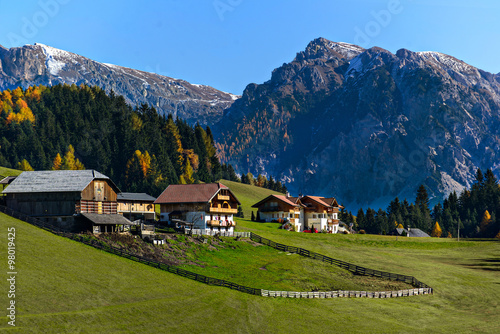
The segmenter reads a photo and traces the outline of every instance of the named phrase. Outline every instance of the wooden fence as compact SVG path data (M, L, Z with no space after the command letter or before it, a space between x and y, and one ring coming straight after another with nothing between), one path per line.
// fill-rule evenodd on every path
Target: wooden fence
M432 288L416 279L415 277L391 273L367 268L359 266L343 261L335 259L301 248L277 243L268 239L266 239L252 232L251 236L251 240L271 247L283 251L291 253L295 253L305 257L309 257L315 259L340 267L358 275L374 276L395 281L401 281L412 285L417 288L421 288L430 289L430 293L432 293Z
M259 289L245 286L224 280L206 276L188 271L180 268L155 261L93 240L88 240L82 236L75 234L65 232L58 227L40 220L12 210L4 206L0 206L0 211L20 220L41 228L60 236L68 238L107 252L163 270L187 278L210 285L224 287L250 294L266 297L311 298L359 297L376 298L386 298L403 297L424 294L433 294L433 289L411 276L400 275L369 269L331 258L307 250L302 248L280 244L264 238L252 232L235 232L242 233L241 236L249 236L253 241L264 244L279 250L298 254L320 260L346 269L356 274L374 276L401 281L411 284L419 288L409 290L369 292L365 291L349 291L309 292L274 291Z

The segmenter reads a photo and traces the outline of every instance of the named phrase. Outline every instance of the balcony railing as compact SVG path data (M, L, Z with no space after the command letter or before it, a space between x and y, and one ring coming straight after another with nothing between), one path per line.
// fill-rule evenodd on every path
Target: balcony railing
M229 201L230 200L230 196L226 195L223 195L219 194L218 196L218 200L225 200Z
M229 208L222 208L210 207L209 210L209 212L218 213L228 213L235 214L239 211L237 209Z
M207 226L216 227L230 227L235 226L235 223L233 221L225 220L208 220L207 222Z

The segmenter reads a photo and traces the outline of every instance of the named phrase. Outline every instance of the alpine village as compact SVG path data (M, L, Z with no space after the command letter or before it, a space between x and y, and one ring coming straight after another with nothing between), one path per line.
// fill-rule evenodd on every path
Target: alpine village
M41 313L61 312L73 302L82 310L104 312L98 317L119 320L131 312L125 304L140 302L123 290L136 291L153 314L146 322L165 316L158 310L177 309L174 303L166 307L164 291L172 291L175 300L195 299L203 305L203 319L229 316L238 308L254 308L246 303L257 303L268 310L278 308L289 317L320 323L336 307L335 298L365 298L363 305L345 304L344 316L356 314L355 308L380 308L379 312L400 312L396 333L409 321L409 332L419 329L405 303L429 313L451 304L452 319L460 319L463 306L478 296L477 308L497 313L498 285L484 287L481 282L498 282L500 226L500 191L496 156L500 150L500 77L461 66L443 69L452 61L401 49L396 55L379 48L367 49L318 37L290 63L275 69L269 82L248 85L242 96L231 96L210 87L99 62L41 44L0 50L0 219L5 227L15 226L15 234L9 234L12 246L17 245L18 286L15 312L9 317L9 326L34 326L43 320L28 315L47 297ZM184 311L173 316L205 328L194 302L182 301ZM154 87L170 90L162 105L142 98L148 94L127 87L144 80L150 95L160 94ZM449 91L467 89L457 76L477 76L482 88L471 88L475 103L464 94ZM31 289L20 291L23 280L40 280L40 300L28 301ZM103 77L93 86L80 74L84 65ZM478 158L478 150L467 146L475 140L490 147L487 158ZM81 322L70 318L50 325L62 332ZM51 284L68 294L66 305L58 291L50 298L43 284ZM55 255L54 279L40 265ZM402 299L397 305L379 304L381 297ZM307 304L290 298L318 299L317 304ZM405 79L419 75L421 82L417 87ZM256 320L251 320L249 332L260 332ZM55 80L51 60L61 64ZM223 311L230 299L240 306ZM405 68L396 78L391 68L398 66ZM422 131L413 127L418 121L426 124ZM216 295L212 306L204 294ZM36 247L37 256L22 248ZM41 272L29 275L28 265ZM164 290L166 281L177 289ZM356 100L362 89L366 100ZM148 302L156 293L158 304ZM448 140L464 135L462 142ZM389 121L378 121L385 112ZM468 116L468 130L461 129ZM181 106L179 99L192 99ZM475 286L472 291L457 286ZM434 102L444 96L446 103ZM107 311L109 305L121 310ZM59 263L68 269L59 272ZM240 332L229 328L220 332Z

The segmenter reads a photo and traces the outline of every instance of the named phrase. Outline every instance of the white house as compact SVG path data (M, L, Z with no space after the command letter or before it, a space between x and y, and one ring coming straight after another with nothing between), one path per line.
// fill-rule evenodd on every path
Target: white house
M160 204L160 221L166 222L178 219L192 226L193 229L204 230L206 234L212 234L218 232L226 232L233 233L235 224L233 215L237 213L237 207L241 204L229 188L220 183L205 184L169 185L153 204Z

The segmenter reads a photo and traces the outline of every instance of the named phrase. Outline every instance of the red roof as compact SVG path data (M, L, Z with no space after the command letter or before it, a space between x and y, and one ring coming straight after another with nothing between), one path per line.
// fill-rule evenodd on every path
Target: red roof
M271 199L277 199L289 205L294 207L298 207L299 205L295 203L297 199L298 198L288 197L284 195L276 195L272 194L259 202L251 206L254 207L258 207Z
M157 199L154 203L157 204L182 203L208 203L221 189L225 189L229 190L238 203L240 203L234 194L230 191L228 187L220 183L213 183L209 184L200 184L178 185L169 185Z
M320 197L316 196L312 196L306 195L308 196L304 196L304 198L309 198L318 203L322 205L328 207L332 205L325 203L327 202L323 201L327 199Z
M302 200L306 199L310 199L321 205L328 207L334 207L338 206L337 201L333 198L327 198L316 196L305 196L301 198L281 195L273 195L275 194L269 196L257 203L251 207L258 207L271 199L277 199L291 206L296 207L309 207L313 204L306 203L302 203Z

